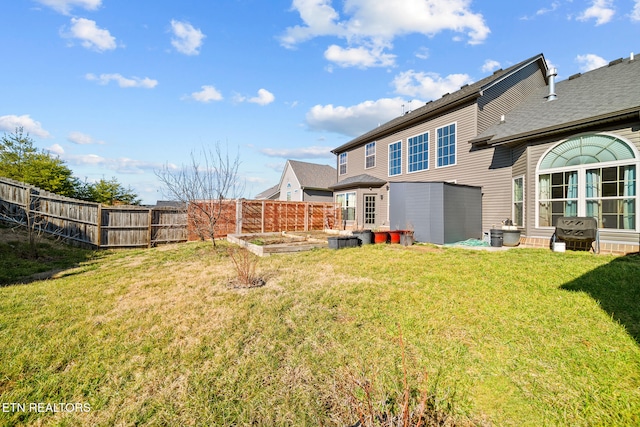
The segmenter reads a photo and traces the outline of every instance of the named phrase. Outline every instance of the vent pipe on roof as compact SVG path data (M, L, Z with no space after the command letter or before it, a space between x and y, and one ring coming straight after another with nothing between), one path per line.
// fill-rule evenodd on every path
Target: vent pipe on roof
M630 54L630 61L634 61L634 54L632 51Z
M558 98L555 92L555 79L557 75L557 69L555 68L550 68L548 71L547 75L549 83L549 93L547 96L547 101L552 101Z

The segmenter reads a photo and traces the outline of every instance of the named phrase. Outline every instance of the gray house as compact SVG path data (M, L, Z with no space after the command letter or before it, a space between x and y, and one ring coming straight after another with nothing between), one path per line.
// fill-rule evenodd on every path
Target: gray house
M555 83L555 70L549 70L544 56L540 54L428 103L346 143L331 151L337 156L338 182L332 186L335 199L350 215L347 219L353 226L402 228L404 224L395 224L389 204L392 183L409 182L441 182L481 188L481 197L477 210L482 215L482 230L486 232L506 219L512 219L522 232L524 242L547 246L553 232L556 219L561 216L592 216L597 217L601 231L601 251L638 252L640 231L636 178L639 165L640 131L640 63L632 57L615 61L604 67Z
M286 201L300 201L333 202L333 192L329 187L336 183L336 179L337 173L336 169L330 166L293 160L287 160L279 184L276 185L256 195L255 199L268 199Z

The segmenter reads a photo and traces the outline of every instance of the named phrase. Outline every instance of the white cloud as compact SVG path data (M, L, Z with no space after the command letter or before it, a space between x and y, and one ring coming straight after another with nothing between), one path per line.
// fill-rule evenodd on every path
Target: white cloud
M171 43L177 51L186 55L198 55L200 47L202 46L203 40L206 36L198 29L194 28L189 22L184 22L172 20L171 25L174 38L172 38Z
M82 8L86 10L97 10L101 6L102 0L36 0L37 2L53 9L62 14L68 15L73 7L78 7Z
M587 72L597 68L599 68L608 64L608 61L601 57L597 55L593 54L587 54L583 55L578 55L575 60L580 64L580 68L581 72Z
M596 26L604 24L610 22L612 18L616 11L612 8L613 4L613 0L593 0L592 5L577 17L578 20L583 21L587 21L591 19L596 19Z
M190 96L186 97L196 101L204 103L208 103L212 101L219 101L223 99L222 94L213 86L208 85L204 85L200 87L202 90L198 92L193 92Z
M93 154L67 154L58 144L54 144L49 150L59 155L65 161L71 165L80 166L86 166L99 167L114 171L123 174L141 174L147 171L154 171L167 166L175 170L176 166L172 164L166 165L166 164L137 160L125 157L117 158L108 158Z
M71 38L80 40L83 47L100 52L116 49L117 48L115 37L112 36L108 30L97 27L97 26L95 21L83 18L75 18L71 18L71 29L67 32L63 30L61 33L63 37Z
M429 58L430 53L428 48L424 47L420 47L422 48L419 48L415 55L417 58L425 60Z
M81 145L100 144L104 144L104 141L96 141L89 135L79 132L75 131L68 134L67 140L75 144Z
M63 147L58 144L54 144L50 147L46 148L46 150L53 154L60 156L64 154L65 152L63 148Z
M306 115L306 122L310 129L333 132L353 137L360 135L402 114L403 103L408 110L409 107L405 100L398 98L384 98L376 101L366 101L356 105L347 107L342 106L326 105L316 105L309 110Z
M258 95L255 97L248 98L245 96L237 95L233 98L237 102L245 102L254 103L262 106L267 105L271 103L275 100L275 96L272 93L265 89L262 88L258 90Z
M47 131L43 129L41 123L32 119L29 114L20 116L14 115L6 115L4 116L0 116L0 130L12 133L16 131L17 128L23 128L24 132L41 138L50 138L51 134Z
M321 146L312 146L308 147L301 147L277 149L268 148L260 150L261 153L270 157L277 157L291 159L300 159L323 158L333 158L334 156L330 151L335 147ZM276 170L283 170L278 163Z
M533 16L525 16L520 19L523 20L531 20L539 16L540 16L553 12L558 9L559 5L560 7L560 2L556 1L553 1L550 7L547 7L539 9L536 12Z
M635 4L632 12L630 16L631 20L634 21L640 21L640 0L635 0Z
M331 45L325 52L324 56L328 61L333 62L342 67L357 67L361 68L376 67L385 67L394 65L396 56L391 54L382 53L383 46L376 46L372 48L368 48L363 46L355 48L345 48L335 45Z
M348 48L338 49L332 46L324 53L328 60L337 60L341 66L365 66L375 55L375 49L379 49L377 60L372 62L377 66L382 62L388 62L394 59L392 55L382 53L382 47L391 46L392 41L399 36L414 33L422 34L430 37L447 30L466 35L470 44L482 43L488 36L490 31L481 14L473 12L470 8L471 0L404 0L400 2L393 0L344 0L343 10L344 20L334 8L332 0L293 0L292 9L298 12L304 24L287 28L280 38L282 45L289 48L310 39L321 36L333 36L345 39L350 44ZM363 49L360 45L368 49L369 56Z
M395 88L395 92L401 95L407 95L413 97L418 97L428 99L435 99L440 97L446 93L452 93L460 89L461 86L472 83L471 78L466 74L454 74L442 77L436 73L426 72L417 72L412 70L401 73L395 77L392 83Z
M487 73L501 68L501 64L497 61L489 59L487 59L484 63L481 68L482 72Z
M98 76L88 72L85 76L85 78L90 81L96 81L102 85L106 85L112 81L116 81L121 88L127 88L138 87L147 89L151 89L158 85L158 81L147 77L143 78L136 77L126 78L117 73L113 74L102 74Z

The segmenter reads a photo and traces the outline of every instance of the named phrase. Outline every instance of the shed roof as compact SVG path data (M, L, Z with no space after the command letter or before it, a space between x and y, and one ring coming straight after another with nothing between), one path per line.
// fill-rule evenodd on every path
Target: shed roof
M565 80L557 82L555 89L558 98L552 101L547 101L548 88L542 88L531 95L506 115L504 123L496 123L470 142L478 143L498 144L525 140L554 133L578 129L593 125L631 117L637 117L640 110L640 60L632 60L628 58L613 61L608 65L585 73L572 76Z
M546 62L542 53L541 53L503 70L501 69L496 71L491 75L480 80L472 84L462 86L458 91L444 95L440 98L436 100L428 102L423 106L383 124L337 148L331 151L335 154L342 152L348 149L393 133L425 120L433 116L441 115L449 109L482 96L483 91L496 84L518 71L534 62L538 61L546 76L547 67Z

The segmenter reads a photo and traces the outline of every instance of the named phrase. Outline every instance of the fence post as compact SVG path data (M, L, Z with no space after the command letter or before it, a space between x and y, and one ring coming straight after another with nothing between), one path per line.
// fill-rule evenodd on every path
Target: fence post
M242 200L240 199L236 199L236 234L242 234Z
M148 214L148 246L146 247L151 248L152 246L152 226L153 210L149 207Z
M101 235L102 223L102 214L101 203L98 203L97 208L97 224L96 229L97 227L97 241L96 243L98 248L100 248L102 243Z
M266 202L263 200L261 204L261 233L264 233L265 225L265 218Z

